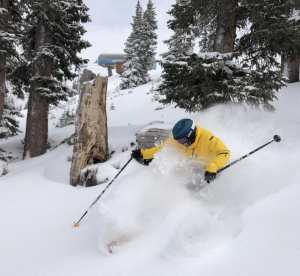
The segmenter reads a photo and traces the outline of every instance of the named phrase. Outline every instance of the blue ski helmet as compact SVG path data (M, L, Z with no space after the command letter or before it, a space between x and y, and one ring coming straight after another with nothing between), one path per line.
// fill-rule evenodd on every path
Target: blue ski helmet
M181 119L175 124L172 130L172 133L175 140L178 140L187 137L188 139L195 130L195 125L193 120L191 119Z

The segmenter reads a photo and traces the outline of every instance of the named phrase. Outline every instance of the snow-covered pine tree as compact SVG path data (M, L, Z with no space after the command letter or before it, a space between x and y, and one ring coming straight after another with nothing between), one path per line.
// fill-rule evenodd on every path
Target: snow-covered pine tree
M163 97L162 102L166 104L172 102L180 101L181 96L184 97L185 93L183 85L183 79L185 78L188 71L188 66L187 61L193 52L194 42L193 30L190 28L191 24L190 20L194 17L194 11L191 9L190 0L177 0L168 13L174 18L168 21L168 26L173 32L171 38L165 42L168 47L168 51L162 55L163 59L161 60L161 64L164 70L162 75L163 81L158 90ZM175 96L174 101L173 100L172 96Z
M127 61L124 66L125 67L121 77L122 81L121 82L120 89L125 89L140 86L138 85L144 84L148 81L147 66L147 59L145 53L147 49L146 38L146 33L145 26L143 18L143 10L141 6L139 1L137 1L135 16L133 16L132 30L125 44L125 48L124 52L126 53Z
M65 100L67 93L67 88L64 86L65 80L73 79L76 75L72 69L78 69L80 65L87 62L77 55L81 50L91 46L88 42L83 40L82 37L85 32L82 23L88 22L89 18L87 13L88 9L82 0L22 0L25 7L26 7L24 33L22 44L27 62L29 89L30 94L29 99L25 141L24 154L24 158L34 157L43 154L47 150L48 134L48 112L49 104L57 104L59 100Z
M169 12L174 18L168 22L169 28L174 31L174 35L167 42L169 48L169 52L162 56L165 58L162 62L163 70L163 81L158 90L163 97L161 101L166 104L173 103L190 111L202 109L218 102L225 102L231 99L229 89L224 89L224 85L220 85L224 79L232 77L224 75L232 75L233 70L237 70L240 75L240 70L235 66L228 67L224 63L229 63L233 56L233 47L236 28L235 22L230 19L234 18L236 10L235 1L231 0L219 1L203 1L177 0L176 3ZM201 46L202 50L213 52L209 54L204 54L197 56L193 51L193 41L194 37L200 38ZM204 34L207 34L204 41Z
M252 62L248 55L247 48L240 47L238 52L235 47L237 26L244 26L249 17L242 6L240 1L234 0L214 1L178 0L173 9L177 7L175 14L173 26L179 26L185 30L194 29L194 34L201 42L201 50L206 52L192 54L184 60L176 60L172 62L163 62L163 80L158 90L162 96L161 101L166 104L173 103L190 111L199 110L209 107L217 103L232 102L244 102L255 105L263 105L264 107L272 109L272 102L276 97L275 92L279 90L283 84L280 72L277 68L258 66ZM190 16L183 16L189 11ZM185 2L185 8L181 7L183 2ZM260 47L265 47L261 43Z
M20 132L19 127L19 122L16 117L20 117L22 116L20 112L19 107L18 109L15 102L16 96L15 94L14 96L12 90L10 91L7 90L6 93L4 105L4 110L2 115L2 119L0 123L0 138L5 138L16 135ZM0 160L1 158L1 150L0 152Z
M7 86L8 88L8 81L12 81L12 73L21 59L16 49L21 34L20 34L22 22L22 10L20 6L20 1L16 0L0 0L0 137L6 137L17 134L19 125L17 119L20 114L16 109L12 100L12 95L8 93ZM10 93L17 91L10 86ZM19 96L23 96L23 93L15 93Z
M17 50L16 52L17 34L19 33L21 17L20 16L19 5L19 1L13 0L0 0L0 122L4 109L5 95L6 87L6 83L7 73L9 73L11 62L11 60L18 56Z
M286 68L285 72L287 76L289 82L297 82L299 81L300 61L300 55L298 54L291 54L286 56L282 55L283 60L285 64L283 64L284 68ZM290 17L291 20L299 21L300 19L300 0L295 0L291 1L292 9Z
M262 70L271 70L275 68L279 69L278 55L284 56L287 60L291 62L294 60L296 62L300 55L300 16L294 16L297 2L293 0L289 1L283 0L268 0L264 1L254 0L242 0L242 6L251 24L251 31L243 36L239 41L239 49L247 54L248 58L255 67ZM299 69L298 74L294 74L297 78L293 81L299 81Z
M144 13L144 18L143 16L145 26L146 48L146 53L145 51L146 58L147 70L152 70L155 65L157 42L157 36L156 31L158 27L157 26L156 13L154 5L152 1L153 0L149 0L147 6L147 7Z
M0 122L1 120L4 109L4 102L6 87L6 61L8 49L11 47L11 34L9 34L7 30L8 26L8 0L1 0L0 3Z
M173 18L168 21L168 27L174 32L170 39L164 42L168 45L168 52L162 55L163 57L172 61L175 61L179 59L185 58L189 56L193 53L194 43L194 36L192 24L193 24L194 12L192 8L190 0L177 0L168 13L173 17Z

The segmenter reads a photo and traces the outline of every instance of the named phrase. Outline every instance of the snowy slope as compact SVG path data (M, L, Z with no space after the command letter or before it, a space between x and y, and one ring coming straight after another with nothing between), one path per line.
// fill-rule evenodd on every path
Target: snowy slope
M274 114L234 105L220 105L198 114L187 114L182 110L171 107L163 108L153 100L152 87L158 82L158 76L154 74L152 83L127 91L117 90L118 77L110 77L108 106L109 118L109 146L116 151L112 159L102 165L102 177L112 177L129 158L130 151L121 152L133 141L135 132L151 122L162 121L169 126L184 116L195 118L202 125L221 137L230 148L234 159L271 139L274 134L280 134L284 140L279 144L273 144L222 173L214 183L199 189L194 185L201 180L201 171L198 165L167 148L161 152L148 168L133 161L77 229L72 228L72 223L77 219L104 187L75 188L68 185L69 164L68 159L73 149L66 145L60 146L41 157L9 164L9 174L0 179L0 211L1 215L0 246L0 275L131 275L238 275L299 275L300 271L300 226L298 210L300 210L299 163L300 143L298 138L300 134L299 84L290 85L282 90ZM73 127L58 129L55 125L63 106L51 111L50 138L56 145L73 132ZM0 146L11 150L18 149L17 156L21 156L21 136L1 141ZM109 254L108 245L113 252Z

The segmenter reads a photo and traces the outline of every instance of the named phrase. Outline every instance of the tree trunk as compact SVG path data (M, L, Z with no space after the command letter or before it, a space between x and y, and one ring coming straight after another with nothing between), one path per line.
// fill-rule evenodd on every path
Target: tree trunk
M76 124L76 139L74 147L70 175L70 184L75 186L79 184L83 185L85 184L81 176L82 170L88 165L100 162L106 161L108 157L108 148L107 125L106 104L107 82L107 78L103 78L97 75L94 85L88 84L84 87L83 92L81 93L79 105L77 113ZM97 180L96 180L94 172L94 177L91 181L90 185L95 185Z
M236 35L236 27L238 0L222 0L218 5L217 25L216 34L212 43L214 44L209 48L213 51L224 53L233 52L234 48L234 44Z
M4 53L2 55L0 52L0 122L2 119L2 117L4 109L5 94L6 88L6 57Z
M23 155L24 159L33 157L38 156L45 153L47 149L48 135L48 115L49 103L46 97L41 96L37 90L39 88L39 84L32 81L30 89L30 94L28 106L27 120L25 140L24 153ZM35 61L33 65L33 77L43 77L47 78L51 76L51 64L46 60L40 60ZM44 25L40 23L37 27L37 30L35 40L35 48L38 52L42 46L49 42L46 29Z
M288 81L291 83L295 82L299 82L299 73L300 59L298 58L292 57L288 57L287 62L287 73Z
M48 113L49 105L47 99L43 97L36 93L30 93L28 105L28 113L27 118L26 131L24 151L24 160L33 157L38 156L45 153L47 149L48 135Z
M111 66L106 67L108 68L108 76L111 77L113 75L112 68Z
M283 54L281 56L281 73L282 77L287 76L287 56Z
M5 94L6 88L6 54L5 52L1 52L1 45L0 48L0 120L1 122L4 109ZM0 13L0 33L1 31L5 33L7 31L8 17L8 13ZM0 0L0 8L5 8L8 12L8 0Z

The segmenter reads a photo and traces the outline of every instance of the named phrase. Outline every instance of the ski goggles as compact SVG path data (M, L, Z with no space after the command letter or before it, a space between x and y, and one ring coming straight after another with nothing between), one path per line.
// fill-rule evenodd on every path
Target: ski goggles
M184 137L182 138L176 140L176 141L181 144L184 145L190 144L189 143L189 138L188 137Z

